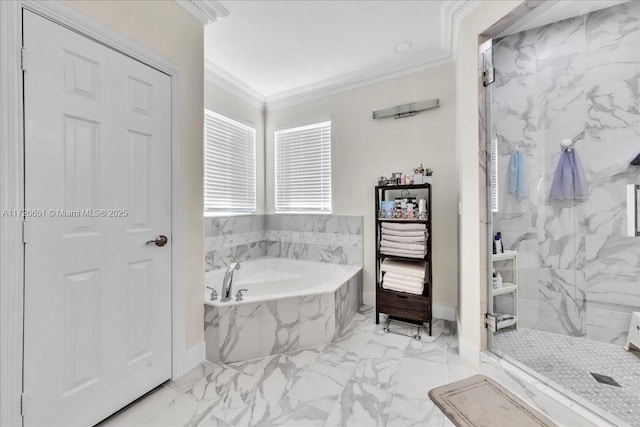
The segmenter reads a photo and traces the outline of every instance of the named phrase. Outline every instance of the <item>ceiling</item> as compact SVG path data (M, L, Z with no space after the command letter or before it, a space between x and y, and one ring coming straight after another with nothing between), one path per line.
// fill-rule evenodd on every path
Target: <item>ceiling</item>
M218 1L229 12L227 16L205 27L205 57L209 74L214 74L264 101L271 101L310 91L331 88L409 70L450 59L451 55L453 18L468 2L464 0L450 1L388 1L347 0L337 1L293 0L244 1Z
M182 6L196 7L207 15L205 30L205 72L208 79L256 106L275 106L331 93L420 69L453 59L457 20L467 11L479 4L480 0L177 0ZM505 30L501 36L540 26L624 2L629 0L547 0L536 3L536 7Z

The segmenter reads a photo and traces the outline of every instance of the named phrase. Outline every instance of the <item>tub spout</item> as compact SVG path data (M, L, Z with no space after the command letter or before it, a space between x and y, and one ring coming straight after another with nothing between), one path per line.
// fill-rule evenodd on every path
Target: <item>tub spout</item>
M221 302L226 302L231 300L232 285L234 272L240 268L240 263L234 262L229 265L224 276L222 289Z

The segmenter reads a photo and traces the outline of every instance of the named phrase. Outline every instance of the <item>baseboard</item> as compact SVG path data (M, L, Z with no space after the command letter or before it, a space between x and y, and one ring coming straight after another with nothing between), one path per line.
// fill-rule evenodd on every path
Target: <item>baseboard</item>
M456 322L456 307L444 305L434 304L432 307L432 312L433 318L442 319L454 322Z
M480 347L471 343L460 336L458 336L459 349L458 349L460 357L467 361L477 368L480 366Z
M363 292L363 304L369 306L374 306L375 308L376 302L376 296L374 292Z
M454 322L456 321L456 307L444 305L434 304L432 307L433 318L446 320ZM375 306L376 302L376 297L374 292L363 292L363 304L369 306Z
M185 373L196 367L200 364L205 361L205 356L206 346L204 340L186 351L184 362L183 371Z

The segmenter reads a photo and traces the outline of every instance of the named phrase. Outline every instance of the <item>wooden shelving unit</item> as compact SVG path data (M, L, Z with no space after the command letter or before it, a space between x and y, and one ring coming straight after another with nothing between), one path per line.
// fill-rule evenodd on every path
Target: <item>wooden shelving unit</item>
M375 238L376 250L376 323L379 323L379 313L386 313L390 318L420 325L428 323L430 336L432 332L432 250L431 243L432 237L431 228L431 208L432 190L431 184L413 185L375 186L375 202L376 234ZM427 233L426 244L427 249L426 254L423 258L415 258L381 254L380 250L381 232L381 226L384 222L407 223L420 223L425 224ZM381 264L385 258L414 262L422 261L426 262L425 280L423 293L419 295L391 290L382 288L382 277ZM427 219L399 219L379 218L380 201L390 192L401 192L403 190L426 192L426 197L420 197L426 199Z

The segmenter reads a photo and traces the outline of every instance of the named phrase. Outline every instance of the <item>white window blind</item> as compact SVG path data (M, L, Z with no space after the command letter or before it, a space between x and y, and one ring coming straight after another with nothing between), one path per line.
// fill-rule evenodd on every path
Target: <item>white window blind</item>
M276 177L275 212L280 213L331 213L331 121L275 131L275 169Z
M204 206L205 212L213 213L220 212L243 212L252 213L256 211L256 174L255 151L255 129L209 110L205 110L204 153Z
M491 195L491 200L492 212L498 212L498 160L497 139L493 139L491 142L490 161Z

